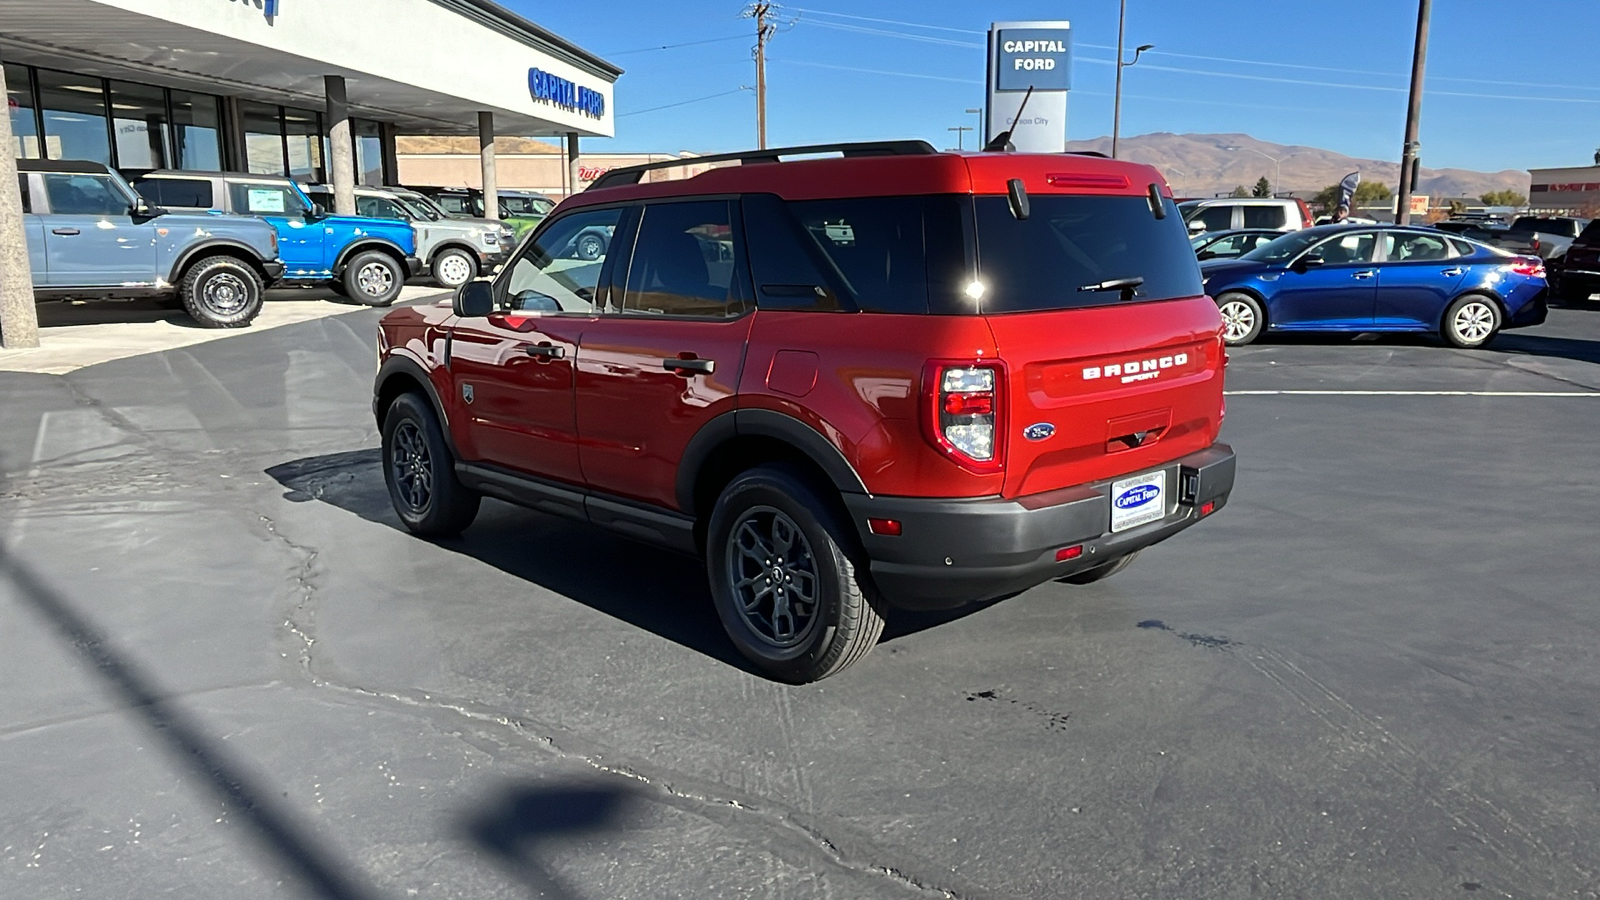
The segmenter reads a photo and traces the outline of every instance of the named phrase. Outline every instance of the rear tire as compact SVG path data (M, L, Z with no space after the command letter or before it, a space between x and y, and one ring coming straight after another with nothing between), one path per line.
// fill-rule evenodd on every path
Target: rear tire
M264 301L264 285L261 277L248 264L230 256L213 256L201 260L193 265L185 275L180 290L184 310L204 328L232 328L248 326L260 312Z
M432 261L431 272L435 281L443 287L454 289L478 277L478 262L469 252L456 248L449 248L438 253Z
M785 466L769 465L745 471L730 482L713 507L707 534L707 564L714 604L729 637L742 655L769 676L792 683L809 683L837 673L865 656L878 641L884 626L882 604L846 549L854 546L853 534L801 472Z
M1113 561L1057 579L1062 582L1077 585L1088 585L1112 577L1129 567L1138 555L1139 551L1135 551Z
M1456 299L1447 309L1442 319L1441 334L1447 342L1458 348L1473 349L1485 346L1495 337L1501 326L1501 314L1496 300L1481 294L1466 294Z
M346 263L341 280L347 296L365 305L376 307L387 307L398 298L406 277L401 264L387 254L373 249L358 254Z
M479 510L482 496L460 484L454 468L455 461L444 438L438 419L429 400L418 393L406 393L395 400L386 413L382 433L382 461L385 479L394 509L404 526L415 534L426 537L448 537L457 535L471 525Z
M1223 319L1223 337L1228 346L1242 346L1255 341L1265 328L1266 318L1264 308L1254 296L1240 292L1225 292L1215 300Z

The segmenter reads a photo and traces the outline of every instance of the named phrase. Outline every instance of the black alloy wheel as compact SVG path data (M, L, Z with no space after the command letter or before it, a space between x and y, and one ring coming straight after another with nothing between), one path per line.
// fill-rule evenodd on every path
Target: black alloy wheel
M746 624L757 637L779 651L789 649L804 641L819 622L817 565L808 541L793 520L776 508L760 506L749 508L729 536L726 554L728 577Z
M454 469L454 458L445 440L437 417L428 398L418 393L407 393L396 399L386 412L382 436L382 456L385 480L395 512L408 530L426 537L446 537L458 534L470 525L478 513L482 497L461 484Z

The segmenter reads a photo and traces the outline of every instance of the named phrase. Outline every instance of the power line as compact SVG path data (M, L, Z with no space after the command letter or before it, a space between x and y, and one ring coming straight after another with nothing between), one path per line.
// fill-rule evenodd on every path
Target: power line
M889 76L904 77L972 85L973 79L905 72L864 68L796 60L780 59L769 57L767 61L776 63L780 62L786 65L794 65L842 71Z
M792 7L797 12L885 24L890 24L934 30L958 33L983 35L988 32L974 30L888 19Z
M650 52L722 42L738 40L746 40L748 35L736 35L688 42L640 48L629 50L601 53L602 57L613 57L646 52Z
M617 114L615 118L620 118L688 105L702 102L750 90L750 86L742 86L736 89L702 97L630 112Z
M983 49L984 44L890 30L815 20L801 20L805 24L847 32L890 37L949 46L978 49Z

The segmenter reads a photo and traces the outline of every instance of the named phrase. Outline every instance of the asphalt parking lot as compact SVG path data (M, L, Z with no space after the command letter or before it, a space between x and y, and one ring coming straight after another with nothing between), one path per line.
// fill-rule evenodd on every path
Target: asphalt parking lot
M0 895L373 898L620 897L1600 897L1600 613L1594 508L1600 503L1600 309L1554 309L1545 327L1503 335L1489 351L1459 351L1419 338L1275 340L1233 352L1225 439L1239 451L1239 487L1222 515L1148 552L1127 572L1091 588L1052 584L958 616L897 617L878 650L841 676L807 687L783 687L748 673L720 630L697 562L492 501L465 538L431 545L402 533L384 494L369 406L376 312L360 311L53 375L0 373L0 773Z

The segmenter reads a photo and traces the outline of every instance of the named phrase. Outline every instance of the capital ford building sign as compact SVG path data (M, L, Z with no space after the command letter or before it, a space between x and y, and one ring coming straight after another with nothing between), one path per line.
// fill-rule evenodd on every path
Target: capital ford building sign
M577 85L572 81L532 67L528 72L529 91L534 100L545 102L598 119L604 117L606 107L605 96L599 92Z
M989 34L989 60L987 81L988 109L986 140L1008 129L1012 129L1012 142L1020 152L1063 152L1065 148L1067 96L1071 86L1071 25L1065 21L1036 22L997 22L992 24ZM1021 103L1031 87L1034 91L1023 109Z

